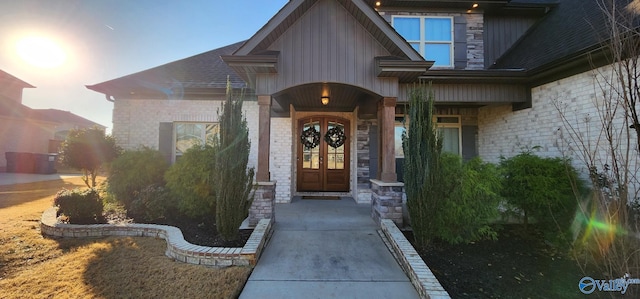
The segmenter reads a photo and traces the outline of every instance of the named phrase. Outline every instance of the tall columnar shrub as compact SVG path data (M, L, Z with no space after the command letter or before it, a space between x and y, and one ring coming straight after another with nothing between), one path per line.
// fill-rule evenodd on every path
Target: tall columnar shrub
M569 228L576 212L577 200L584 188L583 183L578 177L577 173L568 159L558 158L545 158L537 156L529 150L510 158L502 158L500 165L504 176L502 193L509 204L516 207L521 213L523 221L526 227L530 222L531 218L535 219L547 237L555 241L559 238L566 238L569 242Z
M81 170L83 174L83 180L88 187L92 188L96 187L96 179L99 170L102 165L115 159L119 154L121 150L116 144L114 138L109 135L105 135L104 131L98 128L71 130L61 148L60 153L63 164L70 167Z
M247 123L242 113L243 95L236 96L232 94L230 83L227 83L227 97L222 107L222 113L219 118L220 122L219 136L216 144L217 148L216 164L217 174L215 182L216 188L216 224L218 231L223 238L228 240L237 239L241 222L248 216L248 211L253 199L251 193L253 185L254 168L247 169L250 146Z
M165 174L166 185L172 197L177 199L180 211L190 217L197 218L215 215L216 207L216 192L217 184L215 180L217 179L216 156L217 148L211 144L204 144L202 145L196 145L188 149Z
M118 201L122 203L127 209L131 209L131 204L134 199L136 194L147 187L153 185L160 186L164 186L164 174L167 170L169 166L164 157L159 151L150 148L144 147L138 150L130 150L123 153L111 163L108 179L108 192L112 193Z
M405 155L404 166L404 180L407 199L407 205L415 240L419 246L426 246L435 236L438 224L435 220L443 205L442 189L443 183L441 172L442 164L440 157L442 146L442 141L438 136L435 125L432 120L433 112L433 94L430 89L422 84L413 88L410 93L409 110L409 125L402 137L403 149Z

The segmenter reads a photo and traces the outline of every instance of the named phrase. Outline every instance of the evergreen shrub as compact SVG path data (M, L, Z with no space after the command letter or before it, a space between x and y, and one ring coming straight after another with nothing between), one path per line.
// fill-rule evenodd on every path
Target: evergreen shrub
M210 215L215 215L216 207L216 187L215 183L216 173L216 147L209 144L196 145L186 150L183 154L169 169L165 174L166 186L169 190L170 196L176 198L179 210L187 216L193 218L201 218Z
M136 194L148 187L153 185L160 186L164 186L164 175L169 166L161 152L147 147L144 147L138 150L130 150L123 153L111 163L108 179L107 191L115 197L117 201L123 204L127 210L130 210Z
M526 228L533 218L550 241L570 241L570 226L574 218L578 204L578 200L584 191L584 182L578 178L578 173L567 158L545 158L537 156L529 150L510 158L501 158L500 166L503 176L503 182L502 195L510 205L514 207L521 217Z
M76 224L84 224L99 223L104 221L102 214L103 210L103 203L98 192L94 189L87 189L83 190L77 189L71 190L63 189L56 194L54 198L54 206L58 207L58 213L68 217L69 223Z

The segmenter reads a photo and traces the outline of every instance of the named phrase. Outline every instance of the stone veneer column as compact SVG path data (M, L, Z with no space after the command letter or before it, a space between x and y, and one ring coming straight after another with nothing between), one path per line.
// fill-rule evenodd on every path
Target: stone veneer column
M381 219L390 219L399 227L403 227L403 201L402 203L404 183L400 182L384 182L380 180L371 179L372 186L371 187L372 192L371 215L376 223L380 224Z
M275 222L275 209L274 211L275 204L276 186L276 182L257 182L255 187L254 200L250 208L249 213L249 227L255 227L261 219L270 219Z

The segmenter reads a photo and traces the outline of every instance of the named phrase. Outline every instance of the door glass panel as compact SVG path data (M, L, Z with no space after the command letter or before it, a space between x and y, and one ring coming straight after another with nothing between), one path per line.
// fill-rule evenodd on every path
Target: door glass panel
M339 123L329 121L327 131L329 133L327 138L332 142L326 142L327 152L327 169L345 169L345 157L344 153L345 147L344 145L346 141L346 132L344 132L344 125Z
M316 121L304 124L302 130L302 138L305 140L302 146L303 150L302 157L303 155L303 161L302 165L303 169L319 169L320 165L320 146L318 146L320 130L320 123Z

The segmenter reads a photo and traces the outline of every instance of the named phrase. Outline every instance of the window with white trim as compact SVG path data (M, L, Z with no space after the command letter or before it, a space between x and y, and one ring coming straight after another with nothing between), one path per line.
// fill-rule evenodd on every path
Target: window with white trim
M218 123L190 123L178 122L174 124L174 162L185 153L184 152L193 146L203 144L210 142L214 135L218 133Z
M462 140L460 116L444 115L434 115L433 120L436 125L437 131L442 140L442 148L443 152L448 152L460 155L462 154ZM402 134L405 130L405 124L408 129L408 120L403 123L404 117L396 116L395 123L395 152L396 158L404 158L404 154L402 146Z
M453 56L454 34L453 17L423 16L394 16L392 19L392 25L399 34L418 52L428 61L435 61L434 67L453 67Z
M442 148L443 152L448 152L460 155L462 154L462 142L461 125L460 116L442 115L435 115L434 120L436 124L438 134L442 139Z

